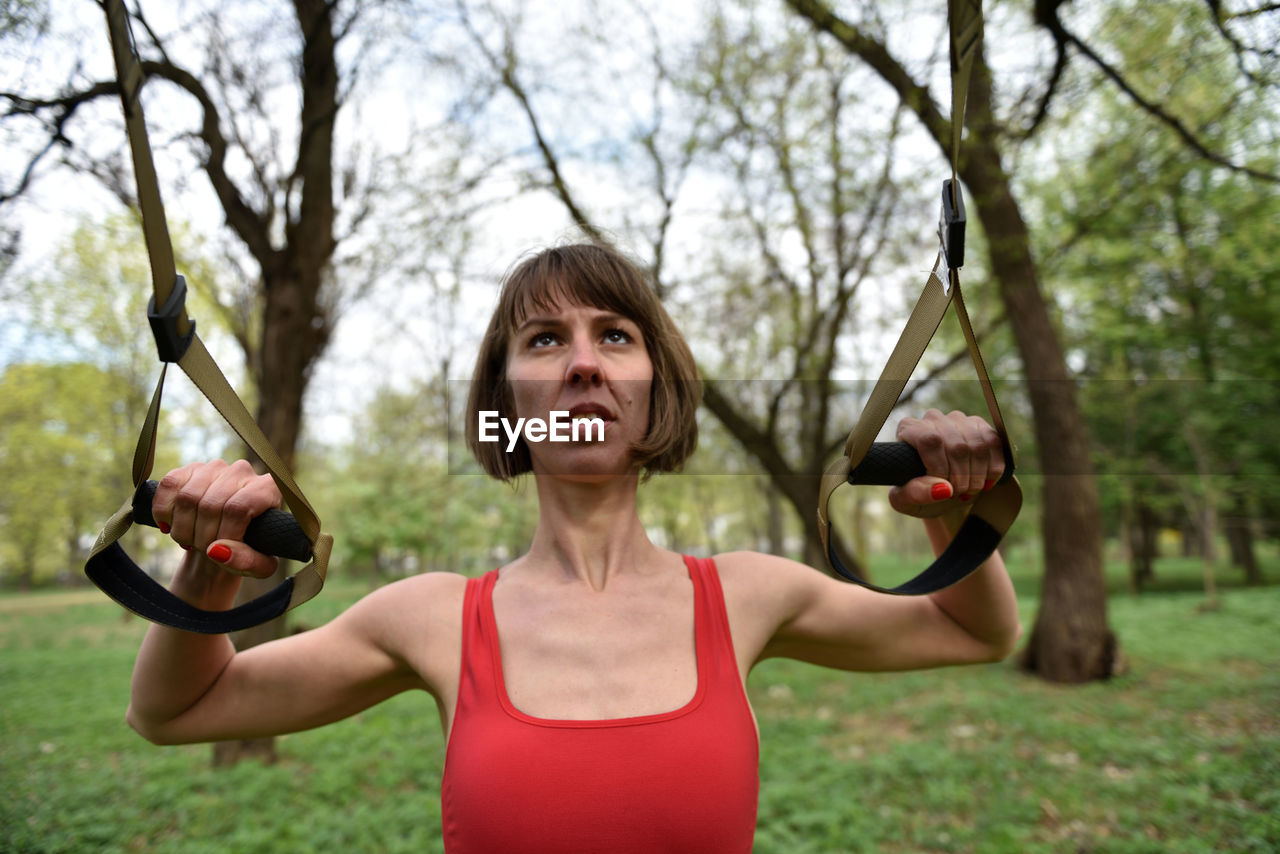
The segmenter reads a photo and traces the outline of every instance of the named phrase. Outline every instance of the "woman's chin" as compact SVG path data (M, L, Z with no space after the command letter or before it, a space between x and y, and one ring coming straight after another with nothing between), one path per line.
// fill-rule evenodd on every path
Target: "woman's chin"
M638 476L640 467L630 460L630 453L624 459L613 453L607 453L601 448L557 454L551 459L535 460L533 467L535 475L573 483L601 484L625 478Z

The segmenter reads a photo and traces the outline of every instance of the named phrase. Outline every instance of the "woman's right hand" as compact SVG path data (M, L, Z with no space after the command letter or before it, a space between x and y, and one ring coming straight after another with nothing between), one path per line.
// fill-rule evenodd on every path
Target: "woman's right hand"
M168 472L158 483L152 505L153 515L161 530L186 548L200 551L213 562L235 574L264 578L274 574L278 563L277 558L257 552L242 542L247 524L268 509L281 507L282 496L270 475L258 475L249 463L243 460L230 464L220 460L193 463Z

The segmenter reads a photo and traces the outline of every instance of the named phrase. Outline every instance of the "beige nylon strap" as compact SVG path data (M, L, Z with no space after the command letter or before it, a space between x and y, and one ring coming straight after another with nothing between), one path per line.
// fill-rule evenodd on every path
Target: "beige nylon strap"
M332 546L332 536L321 531L321 524L309 502L276 452L231 387L198 336L193 336L191 345L178 364L246 444L263 459L299 525L312 544L312 560L294 575L288 610L312 598L323 587ZM152 470L162 392L167 370L167 364L162 371L141 429L133 460L132 477L135 488L149 477ZM90 552L91 562L128 531L133 522L132 496L108 520Z
M156 304L161 305L169 298L176 276L176 265L153 160L151 154L140 96L145 77L137 55L127 10L123 0L105 0L104 4L112 46L129 144L131 149L139 207L143 217L143 226L150 264ZM192 325L184 309L177 323L179 334L186 335Z
M312 560L291 579L291 593L286 611L313 597L323 587L333 537L321 532L321 523L288 469L226 379L196 334L183 306L175 319L177 334L191 339L177 364L268 469L305 536L312 543ZM156 306L162 306L169 298L178 277L139 97L144 78L133 41L124 0L106 0L105 7L116 64L150 263ZM153 464L159 411L167 365L160 376L139 436L132 467L132 477L135 488L149 477ZM132 497L109 519L90 554L91 564L132 526Z
M829 550L829 499L835 489L847 482L850 471L864 458L900 396L924 351L939 325L950 301L945 289L937 274L943 258L940 254L922 292L871 394L845 444L844 454L829 465L821 478L818 511L819 529L825 553Z

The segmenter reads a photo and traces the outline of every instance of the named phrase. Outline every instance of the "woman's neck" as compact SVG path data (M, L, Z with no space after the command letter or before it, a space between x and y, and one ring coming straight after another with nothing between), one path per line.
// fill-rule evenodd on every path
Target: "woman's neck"
M539 521L529 552L516 562L520 567L584 582L601 592L613 577L645 566L658 550L649 539L638 516L636 496L637 476L612 478L602 483L569 482L547 477L538 478Z

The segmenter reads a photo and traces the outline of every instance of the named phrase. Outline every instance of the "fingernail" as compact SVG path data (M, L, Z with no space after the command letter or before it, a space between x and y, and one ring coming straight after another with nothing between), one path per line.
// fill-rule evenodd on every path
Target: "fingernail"
M984 482L983 491L988 491L994 487L996 481L993 479L988 479Z
M229 547L219 543L211 545L207 551L207 556L212 560L218 563L226 563L231 557L231 551Z
M941 482L934 485L931 490L931 495L934 500L939 501L948 499L952 496L953 492L951 485L946 482Z
M959 500L962 502L968 502L973 498L973 494L969 493L964 493L959 496Z
M157 522L157 526L162 534L169 534L171 530L171 526L167 523L163 522Z

